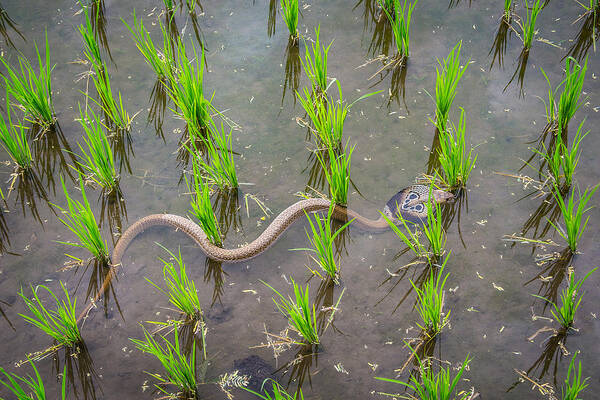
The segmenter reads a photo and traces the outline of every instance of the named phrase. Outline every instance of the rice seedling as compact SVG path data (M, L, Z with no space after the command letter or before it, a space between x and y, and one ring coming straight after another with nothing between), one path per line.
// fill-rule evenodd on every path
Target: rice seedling
M582 106L584 102L580 100L583 89L583 85L587 69L587 58L582 68L572 57L567 57L565 71L565 78L561 84L563 87L563 91L559 99L557 116L558 128L559 133L566 131L569 122L572 118L577 110Z
M123 20L123 22L130 31L132 35L137 47L144 57L147 63L156 74L158 79L166 83L166 81L174 69L175 57L173 46L166 29L159 19L159 22L163 38L163 46L160 50L156 47L148 31L145 29L142 18L138 20L134 10L133 15L134 23L133 28Z
M99 43L97 42L91 18L88 12L87 7L83 7L83 10L85 18L85 25L79 25L79 31L82 37L83 41L85 47L83 51L85 57L91 65L96 74L104 73L105 67L102 57Z
M263 382L261 389L262 393L256 392L244 386L239 386L244 390L253 394L264 400L304 400L303 394L301 388L292 395L290 394L274 380L271 379L272 383L272 387L270 391L264 389L264 385L267 383L268 379Z
M449 116L449 112L452 104L456 96L456 91L458 83L466 71L470 60L462 66L460 64L460 57L462 42L461 40L451 51L446 59L442 62L438 59L438 66L436 66L436 83L435 92L436 114L436 124L441 132L445 131Z
M542 144L542 151L532 147L532 151L542 157L544 163L547 165L550 175L555 182L560 183L561 173L561 169L563 161L562 158L562 140L559 134L556 138L556 144L552 150L552 148L548 149L543 141Z
M393 10L390 12L384 6L383 9L390 22L395 40L397 52L397 56L399 61L409 56L410 30L410 26L412 15L414 8L418 2L418 0L409 3L408 0L404 0L404 4L400 4L400 0L394 0Z
M46 129L50 127L55 121L55 115L52 97L51 76L54 66L50 62L50 53L47 34L45 40L45 56L42 60L37 44L33 43L37 57L39 74L36 73L29 60L22 56L18 56L19 62L19 69L13 67L7 62L5 57L0 57L0 59L7 71L3 75L7 90L15 99L25 111L29 120L33 123L37 124Z
M185 315L187 320L200 320L202 317L202 310L194 282L187 276L185 263L183 261L180 249L177 256L160 244L159 246L165 250L174 261L169 261L159 258L163 265L163 276L166 286L165 290L146 277L146 280L169 298L169 302ZM175 268L175 262L179 268Z
M47 396L43 381L34 363L30 360L28 360L34 370L35 378L30 375L24 377L14 374L8 373L7 371L0 367L0 371L5 377L6 381L0 379L0 383L4 386L14 395L17 400L43 400L51 396ZM66 365L62 375L61 394L61 399L66 400L66 380L67 376Z
M204 65L202 61L204 58L204 48L202 48L202 52L198 55L194 46L193 47L194 60L189 60L186 53L185 43L179 38L177 44L178 61L176 65L176 72L170 72L169 78L171 85L168 92L175 105L173 111L186 121L188 128L192 126L200 130L206 128L209 124L211 111L215 108L211 105L212 97L209 101L204 95L203 84L203 77Z
M570 149L563 143L559 136L557 136L557 140L558 144L555 146L560 148L561 158L560 157L565 183L569 188L572 184L573 178L576 166L577 167L580 155L579 147L583 138L589 134L589 130L582 134L582 128L585 121L583 121L579 126L575 137L574 138Z
M339 283L339 266L337 265L336 258L334 254L334 244L336 237L340 234L351 224L353 220L349 221L334 232L332 230L332 218L334 207L332 204L329 209L326 218L322 218L315 214L314 223L307 212L306 214L310 227L310 232L306 229L306 233L312 247L310 248L299 248L291 250L305 250L313 253L316 255L311 257L319 266L326 275L333 280L336 284ZM310 270L316 274L323 278L319 272L315 270Z
M76 200L72 199L67 191L64 181L61 176L61 182L67 203L67 208L66 210L59 206L55 205L63 214L63 217L59 217L60 221L79 239L80 243L66 242L59 241L59 243L87 249L96 260L106 265L110 264L110 255L106 241L102 239L99 227L91 208L85 192L84 180L80 175L80 187L83 199L83 203Z
M311 44L310 48L306 45L306 41L304 41L306 50L304 61L300 58L304 70L311 83L313 93L325 93L327 89L327 69L328 51L333 43L333 39L327 47L320 45L320 24L315 30L315 39Z
M380 91L367 94L360 97L348 104L343 99L341 84L336 80L338 88L339 100L335 101L323 98L321 95L313 91L312 93L306 88L304 88L304 96L297 92L298 97L313 125L315 131L323 144L329 148L336 148L340 146L342 139L345 120L349 111L357 102L374 95L381 92Z
M17 167L22 170L29 170L32 166L32 156L30 147L27 140L26 128L20 123L13 125L11 115L11 110L7 96L7 102L6 107L7 119L5 120L1 113L0 116L0 140L4 148Z
M504 11L503 18L506 22L510 22L510 21L512 17L512 8L513 6L512 1L514 0L504 0Z
M436 374L431 364L431 359L423 360L417 357L419 373L414 373L410 375L410 380L406 382L394 379L376 377L378 380L400 384L406 388L411 390L415 393L409 397L400 396L404 398L418 400L448 400L452 399L459 400L466 400L473 397L473 392L462 392L453 397L453 393L464 372L470 361L468 354L454 378L451 378L451 365L445 368L441 367L438 373Z
M576 252L578 243L586 227L589 220L589 215L582 224L583 215L592 207L586 208L587 204L598 188L598 185L591 188L587 188L583 194L577 188L579 200L575 203L575 187L573 187L566 203L560 194L559 189L555 182L554 187L553 195L557 202L562 214L565 227L563 228L551 221L548 222L556 229L560 236L566 240L572 252Z
M298 28L299 4L298 0L280 0L280 3L282 11L282 15L285 23L288 28L290 36L294 38L298 37Z
M319 344L319 337L317 329L317 323L316 318L317 314L314 304L310 305L309 294L309 285L304 289L291 279L294 290L295 297L294 299L290 296L286 299L283 295L267 283L262 282L268 287L279 297L279 302L273 297L273 301L281 313L287 318L289 323L304 339L305 344Z
M222 246L222 240L220 230L213 209L210 197L210 189L201 176L201 168L197 162L198 157L193 157L192 161L193 165L193 176L191 185L186 176L186 182L188 189L192 194L192 199L190 203L192 208L192 213L198 220L204 232L207 236L210 242L218 246Z
M80 116L80 123L85 132L84 141L87 146L88 150L87 152L82 145L78 143L79 147L83 154L80 161L77 162L82 169L87 173L86 179L91 180L101 187L106 194L119 191L119 175L116 170L111 147L100 120L90 107L84 111L79 107Z
M467 154L465 136L466 126L465 111L461 107L461 115L457 126L450 121L450 127L446 126L446 130L441 130L441 125L438 120L438 129L440 129L439 152L439 160L442 172L442 180L445 185L451 188L457 188L465 186L477 160L477 154L473 155L472 147Z
M552 305L551 312L557 322L566 330L573 326L575 315L582 301L582 297L584 293L580 293L581 286L597 268L594 268L582 279L575 281L575 274L571 272L568 287L562 290L560 297L560 305L557 304L541 296L535 295L533 296L543 299Z
M578 352L573 355L573 356L568 368L567 375L562 388L562 400L576 400L580 399L579 395L589 384L587 383L590 378L588 377L582 380L582 365L580 360L578 364L576 369L575 362Z
M545 107L547 123L547 127L550 127L557 122L557 110L555 97L558 90L562 84L562 83L555 89L553 89L552 85L549 78L544 69L541 66L540 69L545 78L548 85L548 103L543 99L541 99Z
M536 26L536 22L540 12L543 6L540 2L540 0L536 0L531 7L526 0L524 7L526 14L519 25L520 25L522 32L522 38L525 51L530 49L534 38L537 33Z
M106 118L115 129L129 132L133 118L131 118L125 109L120 91L118 93L118 103L117 98L113 95L113 91L111 87L110 79L107 73L101 72L93 75L92 79L100 99L100 101L91 98L97 105L101 107L105 114Z
M448 323L450 312L444 313L444 286L449 274L443 275L444 268L446 264L450 254L447 255L438 271L432 268L429 279L420 287L414 284L411 279L411 284L417 294L418 299L416 309L422 321L418 326L425 332L432 336L439 334L443 328Z
M223 122L218 128L214 121L210 118L208 128L210 133L208 138L205 138L198 132L196 127L190 127L190 136L195 137L200 137L205 145L205 149L208 156L208 161L205 161L199 154L196 148L195 140L190 141L194 150L191 155L195 160L209 182L216 185L222 190L234 189L239 186L235 167L234 154L232 148L232 134L233 130L232 127L227 135Z
M388 223L393 232L396 234L417 257L427 257L428 253L425 245L420 242L419 238L421 233L416 227L415 225L404 219L401 215L397 215L398 218L405 230L404 232L401 227L393 221L386 215L383 212L379 211L382 216Z
M338 205L343 205L347 204L348 193L350 177L349 178L350 171L351 157L354 150L355 146L350 147L348 142L343 152L339 155L330 147L328 147L329 161L329 169L323 157L318 153L316 153L320 164L324 170L329 187L331 201Z
M33 316L19 314L29 323L37 327L55 340L61 345L69 346L81 341L81 336L77 324L77 320L75 312L76 304L76 297L72 302L68 292L63 283L59 282L66 298L60 301L51 289L44 285L38 285L35 289L31 286L33 299L29 299L22 289L18 293ZM56 309L52 310L45 307L38 294L39 289L45 290L55 302Z
M443 221L440 203L435 203L432 199L432 193L433 188L430 188L430 193L429 200L426 204L427 210L427 223L422 226L423 231L429 243L428 257L430 265L445 253L446 237L443 226Z
M160 362L165 370L165 374L147 373L151 376L158 380L161 384L155 384L156 388L168 396L173 396L162 386L167 385L172 385L178 388L182 393L185 398L197 398L197 390L196 367L195 340L193 343L191 353L188 357L180 350L178 327L174 325L174 345L162 335L163 345L159 344L149 332L142 326L146 340L130 339L138 349L145 353L155 356Z

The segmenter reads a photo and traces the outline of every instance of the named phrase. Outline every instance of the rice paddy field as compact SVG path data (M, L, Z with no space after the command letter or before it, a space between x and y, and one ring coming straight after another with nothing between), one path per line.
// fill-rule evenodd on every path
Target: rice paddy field
M387 398L430 399L600 399L600 272L592 272L600 263L600 195L593 193L600 180L600 94L598 38L600 6L596 1L553 0L528 2L487 0L421 0L417 2L362 0L311 0L298 2L271 0L67 0L2 0L0 17L2 146L0 153L0 382L0 398L30 398L26 382L13 376L40 378L49 398L92 399L201 398L259 398L242 387L274 399L339 399ZM439 247L420 233L421 258L394 231L374 232L351 225L334 237L343 224L330 224L325 211L319 219L301 217L264 253L238 264L211 260L185 233L157 225L138 236L128 248L109 288L80 321L75 321L110 273L110 255L121 234L137 220L150 214L171 213L199 220L213 243L236 249L256 239L280 212L306 194L329 196L370 219L377 219L389 198L414 182L428 182L437 170L438 186L452 189L457 201L441 205L439 224L428 222ZM53 338L30 322L36 307L49 309L51 317L72 321L68 333ZM302 337L284 314L296 301L309 317L300 321ZM166 293L170 288L186 288L191 300L179 305ZM429 378L437 394L427 397L416 390ZM438 370L449 374L450 382L434 381ZM317 121L314 117L345 112L346 116ZM66 306L65 315L52 314L57 302ZM160 351L172 374L152 354ZM445 94L442 74L451 76ZM574 221L565 223L560 205ZM411 387L375 378L401 380ZM140 51L149 38L155 47ZM323 251L295 250L321 246Z

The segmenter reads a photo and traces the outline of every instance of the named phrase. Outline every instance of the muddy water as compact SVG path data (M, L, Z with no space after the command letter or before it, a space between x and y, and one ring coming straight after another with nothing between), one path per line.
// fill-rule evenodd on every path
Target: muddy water
M461 39L463 59L471 58L454 103L453 119L457 119L460 105L466 110L468 137L479 157L469 184L467 205L449 226L447 247L452 250L446 298L451 323L431 349L436 358L457 364L469 354L473 362L459 388L476 388L484 399L532 399L541 397L527 383L517 384L515 369L528 370L543 382L562 383L572 353L580 350L585 376L592 376L584 399L600 398L600 370L599 274L585 282L586 293L577 317L578 332L568 336L562 349L544 331L529 342L528 337L552 323L531 316L543 314L543 303L530 295L545 290L537 274L552 275L536 265L530 247L502 242L503 235L518 232L543 199L518 199L532 192L513 179L497 173L515 174L531 153L527 144L536 138L545 124L544 106L537 96L546 97L546 84L539 68L544 68L554 85L562 78L563 60L584 21L574 22L582 10L575 2L551 0L540 15L538 37L553 43L534 42L521 87L517 78L504 90L515 71L521 48L518 36L510 35L502 69L488 54L497 32L501 5L494 1L461 1L449 10L447 1L422 0L416 8L411 35L411 56L406 73L404 97L388 98L393 75L375 75L382 63L366 62L386 50L375 43L379 31L369 11L374 1L356 3L349 1L318 1L302 3L301 30L309 35L319 23L323 40L335 39L329 59L329 75L341 81L345 98L351 100L376 89L384 92L357 104L348 115L344 135L356 148L352 161L353 190L349 206L373 218L389 197L425 172L434 132L432 117L436 58L442 58ZM419 335L410 282L423 274L422 266L398 272L411 256L394 257L403 247L391 232L376 235L351 229L342 257L342 286L345 290L334 324L325 332L317 355L304 355L294 367L287 364L303 354L295 346L274 359L272 349L257 347L266 342L264 330L278 334L285 326L261 280L287 293L289 278L302 282L309 278L307 255L288 250L307 245L303 222L295 224L268 252L249 262L232 265L212 265L184 234L156 228L140 236L129 249L106 310L95 311L82 328L89 359L80 356L73 377L78 397L115 398L151 398L153 381L144 371L161 372L158 362L134 349L128 338L141 338L140 321L163 320L172 313L165 298L143 279L162 280L158 257L165 255L155 242L175 251L179 245L206 310L208 330L207 345L210 361L205 378L208 383L233 370L234 362L256 354L270 364L278 379L293 390L300 384L307 398L364 398L401 388L375 381L374 376L393 377L410 354L403 341ZM236 226L229 229L226 244L233 247L254 239L269 222L251 199L247 215L243 195L254 194L276 214L298 198L294 195L313 183L305 132L294 119L304 113L286 85L287 31L279 16L272 36L268 36L269 1L203 1L197 19L198 35L207 47L206 90L215 93L214 104L241 127L234 134L238 177L242 183ZM133 8L158 39L157 19L163 7L161 1L105 1L106 32L113 61L108 64L114 87L122 91L129 114L138 113L124 151L132 171L123 168L121 182L125 200L124 227L150 213L167 212L184 215L188 209L185 184L179 184L182 168L176 155L184 124L166 110L162 139L146 121L154 76L138 52L121 18L131 23ZM61 279L82 304L94 273L84 267L63 270L67 251L85 258L85 254L55 242L73 239L47 203L64 204L59 177L65 173L57 162L42 181L47 201L39 194L24 200L12 193L2 215L7 232L0 261L0 305L14 328L0 318L1 367L24 374L30 369L12 367L27 354L51 345L49 338L25 323L18 315L26 310L16 295L18 288L44 283L56 290ZM74 150L81 139L77 105L85 101L86 80L78 78L87 68L76 61L83 56L77 26L83 20L75 1L3 1L2 5L28 41L8 30L17 49L31 58L33 41L41 43L47 30L53 63L54 101L65 142ZM570 126L586 119L587 135L576 177L580 188L597 184L600 171L597 155L598 57L590 48L585 102ZM579 277L597 265L600 212L594 207L573 266ZM177 11L176 26L189 43L199 44L192 19ZM56 390L54 363L50 357L37 363L50 391ZM201 393L208 398L224 398L217 385L201 385ZM14 61L16 51L3 43L5 56ZM317 297L318 279L310 279L312 298ZM337 300L342 288L336 287L325 296ZM2 167L3 183L10 178L11 168ZM74 192L75 182L66 176L67 187ZM537 171L526 168L523 173L536 177ZM110 239L109 222L102 229ZM61 371L65 354L58 355ZM235 397L248 397L234 390Z

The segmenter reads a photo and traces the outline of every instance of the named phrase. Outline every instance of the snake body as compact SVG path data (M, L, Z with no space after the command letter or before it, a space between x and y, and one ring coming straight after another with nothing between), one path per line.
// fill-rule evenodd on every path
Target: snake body
M107 274L102 286L93 300L79 316L78 321L86 315L94 304L108 288L116 273L116 269L121 263L124 253L130 244L140 233L153 226L170 226L185 233L194 240L208 257L217 261L232 263L243 262L259 255L275 243L282 233L298 219L308 213L328 210L331 204L330 200L321 198L314 198L299 201L293 204L280 213L262 233L253 242L238 248L228 249L217 246L211 243L200 226L186 217L170 214L153 214L142 218L129 227L121 236L113 251L111 271ZM388 201L382 213L394 221L399 213L405 219L413 221L421 221L427 218L427 209L424 205L428 200L430 191L429 187L421 185L413 185L399 192ZM353 220L353 224L369 231L379 231L386 230L390 226L383 216L376 220L369 219L346 207L335 205L333 209L332 217L339 220ZM443 202L452 198L451 194L435 189L431 194L435 202Z

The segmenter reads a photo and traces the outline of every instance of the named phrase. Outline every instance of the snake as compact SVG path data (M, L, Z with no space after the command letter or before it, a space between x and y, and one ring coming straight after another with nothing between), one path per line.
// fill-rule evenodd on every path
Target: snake
M121 266L123 255L130 244L138 235L153 226L169 226L188 235L201 249L208 257L216 261L227 263L237 263L246 261L260 255L275 243L278 239L296 220L309 213L329 210L332 204L330 200L325 198L311 198L301 200L291 205L281 212L255 240L241 247L229 249L212 244L201 227L190 219L183 216L171 214L154 214L141 218L129 227L120 237L113 251L111 268L95 297L80 315L78 321L82 319L89 311L93 305L105 292L116 275L116 267ZM333 206L332 218L344 221L352 221L352 225L368 231L383 231L389 229L389 224L386 218L396 224L400 216L404 219L415 223L419 223L427 220L428 209L426 205L429 199L436 203L443 203L454 199L452 193L437 189L432 189L428 186L416 184L404 189L395 194L385 205L379 218L375 220L364 217L354 210L337 204Z

